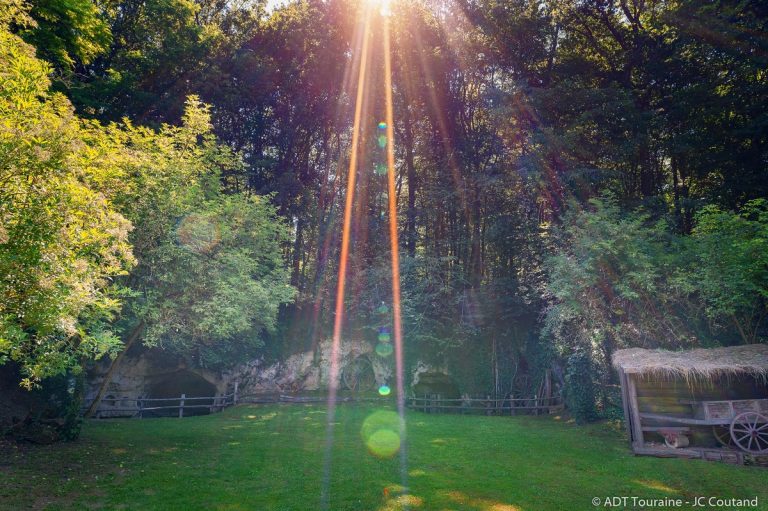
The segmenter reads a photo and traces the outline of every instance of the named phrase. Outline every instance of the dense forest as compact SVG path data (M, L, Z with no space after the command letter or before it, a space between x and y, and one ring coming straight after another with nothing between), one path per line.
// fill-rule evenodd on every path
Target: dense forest
M392 304L385 146L394 146L405 363L422 361L446 368L466 391L500 394L536 389L546 367L560 376L573 412L586 419L604 410L603 384L612 382L609 355L623 346L679 348L768 342L768 95L768 5L761 1L629 0L392 0L365 30L357 11L371 7L363 0L305 0L276 4L255 0L6 0L0 8L0 359L27 389L63 375L77 375L86 362L138 343L168 350L202 367L226 368L255 355L278 357L314 348L331 334L358 73L364 47L367 53L351 237L344 336L375 341ZM383 135L385 84L380 27L386 17L392 31L393 141Z

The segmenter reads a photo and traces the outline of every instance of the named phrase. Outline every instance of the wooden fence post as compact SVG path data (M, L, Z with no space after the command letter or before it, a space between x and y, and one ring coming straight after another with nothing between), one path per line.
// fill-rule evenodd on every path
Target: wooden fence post
M143 417L143 403L142 399L139 398L137 401L138 413L139 418L142 419Z
M233 405L237 405L238 399L238 392L239 382L235 382L234 385L233 401Z
M179 414L179 418L182 418L183 416L183 412L185 400L185 394L182 394L180 399Z

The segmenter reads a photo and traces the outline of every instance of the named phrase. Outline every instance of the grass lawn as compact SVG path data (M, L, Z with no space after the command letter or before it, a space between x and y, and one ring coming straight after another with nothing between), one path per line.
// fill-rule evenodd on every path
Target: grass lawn
M747 497L760 499L758 509L768 509L768 470L695 460L661 459L631 456L622 432L607 425L577 426L548 417L498 417L408 414L407 494L403 494L399 455L387 460L371 455L361 435L364 421L382 407L344 404L338 407L331 471L330 510L394 511L405 507L415 510L485 510L490 511L591 510L593 497L622 496L646 498ZM324 407L312 405L237 406L215 415L184 419L118 420L91 421L85 425L80 441L52 446L5 446L0 459L0 509L261 510L319 510L326 439L326 413Z

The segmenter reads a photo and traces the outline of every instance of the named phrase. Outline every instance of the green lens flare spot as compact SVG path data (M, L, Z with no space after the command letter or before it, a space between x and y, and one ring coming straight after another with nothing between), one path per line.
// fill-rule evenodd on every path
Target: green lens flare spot
M379 343L376 348L376 353L381 357L385 358L390 356L393 352L393 348L391 344Z
M378 143L379 147L383 148L386 147L387 143L387 139L386 135L380 135L377 140L378 140Z
M370 453L378 457L386 458L392 456L399 450L400 444L400 417L396 412L389 410L380 410L371 414L365 419L361 428L361 435L362 439Z
M361 430L361 434L365 442L376 431L380 429L390 429L394 431L399 431L400 418L396 412L392 410L377 410L368 416L364 421Z
M374 433L366 444L370 453L375 456L382 459L388 459L393 457L400 449L400 438L398 434L390 430L379 430Z
M388 396L391 392L391 391L390 387L386 385L383 385L379 387L378 391L381 396Z
M387 128L387 124L384 122L380 122L378 125L378 129L383 130L385 130Z
M374 170L375 174L380 175L385 175L387 172L387 167L385 164L381 163L377 163L374 168Z

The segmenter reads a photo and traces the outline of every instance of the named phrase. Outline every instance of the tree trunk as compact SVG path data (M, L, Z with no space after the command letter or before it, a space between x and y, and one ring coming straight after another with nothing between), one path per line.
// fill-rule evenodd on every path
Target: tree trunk
M103 381L96 396L85 414L85 418L90 418L96 412L114 374L124 356L140 337L143 332L146 323L142 320L132 329L124 348L114 360L105 376Z
M301 282L301 258L303 250L303 241L304 221L300 212L296 224L296 230L292 256L292 269L291 284L301 290L303 287L303 282Z
M410 257L415 257L416 249L416 209L415 205L416 199L416 174L414 162L413 135L412 127L408 108L406 104L404 111L404 132L405 160L407 173L408 193L407 221L406 230L407 234L406 241L407 250Z

